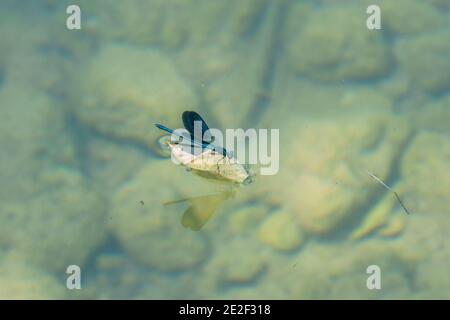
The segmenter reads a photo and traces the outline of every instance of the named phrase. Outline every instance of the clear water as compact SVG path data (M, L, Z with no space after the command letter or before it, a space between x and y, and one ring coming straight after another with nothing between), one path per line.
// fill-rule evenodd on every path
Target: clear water
M243 0L55 1L2 1L0 10L0 297L42 299L173 299L177 298L332 299L450 299L449 261L450 153L450 2L446 0L296 1ZM158 141L161 134L152 124L159 122L173 128L182 127L181 115L184 110L197 110L212 127L220 129L251 128L279 129L279 171L274 175L256 175L252 184L239 187L202 177L172 163ZM68 30L66 8L76 3L81 10L81 29ZM366 7L377 4L381 10L380 29L368 30ZM367 174L373 173L398 194L410 213L406 214L391 191ZM75 288L80 274L81 290Z

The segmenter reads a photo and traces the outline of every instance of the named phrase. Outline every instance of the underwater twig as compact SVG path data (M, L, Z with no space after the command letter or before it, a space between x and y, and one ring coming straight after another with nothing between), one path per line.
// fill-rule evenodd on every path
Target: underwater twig
M385 188L394 193L395 196L399 203L407 214L409 214L409 212L406 207L401 200L399 196L396 191L394 191L391 187L386 184L379 178L372 173L368 172L367 172L371 177L385 187Z

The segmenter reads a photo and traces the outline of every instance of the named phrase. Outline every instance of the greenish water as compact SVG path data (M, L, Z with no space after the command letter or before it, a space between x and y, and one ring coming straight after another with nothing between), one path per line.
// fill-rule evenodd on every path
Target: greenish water
M53 1L0 1L0 298L59 299L181 299L450 299L449 193L450 187L450 0L293 1L243 0ZM236 187L204 178L173 164L157 143L161 133L153 124L159 122L176 129L182 126L181 115L186 110L197 110L213 128L256 128L279 129L279 172L274 175L256 175L252 184ZM81 8L81 30L66 29L66 7L75 3ZM381 8L381 30L368 30L366 8L373 3ZM81 291L66 288L67 268L74 265L81 269ZM367 289L368 267L379 266L381 289ZM395 196L367 173L373 173L397 192L410 214L405 213Z

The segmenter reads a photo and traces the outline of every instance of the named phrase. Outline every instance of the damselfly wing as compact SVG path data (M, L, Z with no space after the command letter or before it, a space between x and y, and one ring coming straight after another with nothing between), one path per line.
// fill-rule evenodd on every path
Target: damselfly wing
M213 142L213 137L212 137L208 126L204 120L197 112L193 111L185 111L182 115L182 119L184 126L191 136L191 139L202 142L203 144L207 145Z

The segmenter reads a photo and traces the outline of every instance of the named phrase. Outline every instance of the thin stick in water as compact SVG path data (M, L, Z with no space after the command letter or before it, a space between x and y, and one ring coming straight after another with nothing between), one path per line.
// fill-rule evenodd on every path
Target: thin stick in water
M401 200L399 196L396 191L395 191L381 180L381 179L374 175L373 173L367 172L370 177L371 177L385 187L385 188L394 193L395 196L399 203L407 214L409 214L409 212L406 207Z

